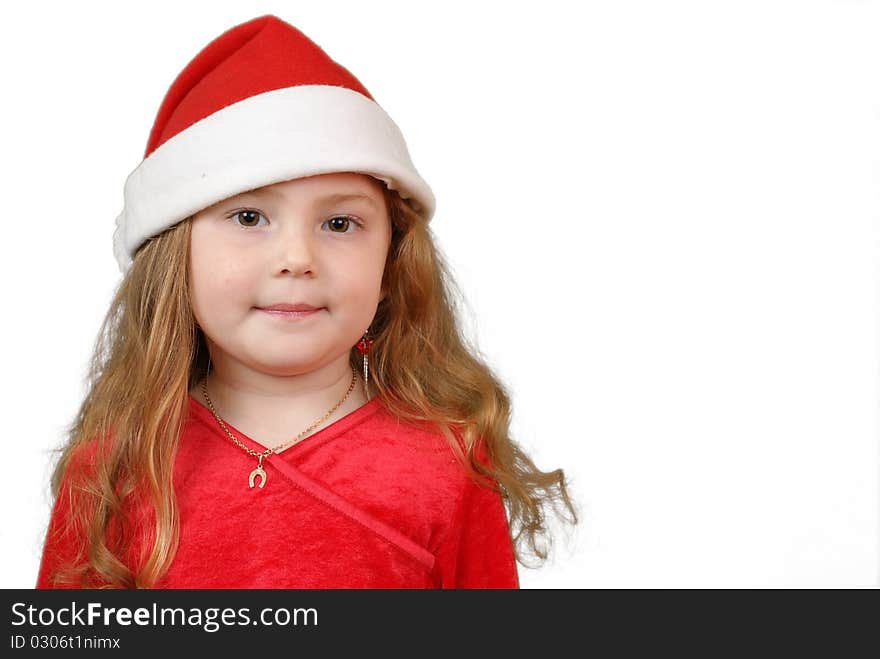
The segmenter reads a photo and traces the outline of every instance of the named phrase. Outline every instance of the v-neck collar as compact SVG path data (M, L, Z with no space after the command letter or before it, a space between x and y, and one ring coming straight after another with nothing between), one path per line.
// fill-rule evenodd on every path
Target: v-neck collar
M271 454L285 459L291 456L316 447L339 436L348 430L364 421L379 411L380 407L380 402L378 398L373 398L365 404L301 440L277 454ZM208 427L212 433L237 450L241 451L241 447L235 447L218 422L210 409L188 393L188 400L191 413ZM258 452L262 452L271 447L264 446L235 427L224 419L224 423L233 435L246 446Z

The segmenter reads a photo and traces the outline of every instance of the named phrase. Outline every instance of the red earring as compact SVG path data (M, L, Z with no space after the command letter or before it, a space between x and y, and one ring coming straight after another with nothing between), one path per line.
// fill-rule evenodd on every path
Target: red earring
M363 367L364 371L363 376L365 397L369 400L370 398L368 388L368 360L367 353L370 351L373 341L367 336L368 332L365 332L363 336L359 341L356 346L360 354L363 355Z
M361 355L365 355L370 349L373 343L373 341L367 337L367 334L365 333L356 346L358 350Z

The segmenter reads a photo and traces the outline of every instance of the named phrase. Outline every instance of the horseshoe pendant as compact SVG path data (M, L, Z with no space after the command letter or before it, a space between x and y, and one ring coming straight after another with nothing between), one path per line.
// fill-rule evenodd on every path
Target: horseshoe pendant
M262 456L259 456L259 462L258 467L251 472L249 476L249 484L250 488L253 488L255 484L255 477L261 477L259 488L263 488L266 482L267 478L266 472L262 469Z

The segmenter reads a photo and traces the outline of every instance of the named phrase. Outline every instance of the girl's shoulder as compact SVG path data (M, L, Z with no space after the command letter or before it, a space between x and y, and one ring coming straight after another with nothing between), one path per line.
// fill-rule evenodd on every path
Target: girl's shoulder
M444 432L434 424L418 420L411 420L400 418L381 408L374 423L365 428L367 435L363 438L367 443L361 446L349 444L346 449L361 448L367 452L378 451L376 458L386 463L391 471L414 474L417 486L440 489L445 496L458 494L475 483ZM478 441L474 451L479 463L488 464L485 452Z
M378 404L376 414L371 425L367 430L371 430L379 436L387 438L389 445L398 448L406 454L416 456L420 459L436 460L439 464L450 464L456 461L454 452L449 440L440 427L430 422L417 419L409 419L396 416Z

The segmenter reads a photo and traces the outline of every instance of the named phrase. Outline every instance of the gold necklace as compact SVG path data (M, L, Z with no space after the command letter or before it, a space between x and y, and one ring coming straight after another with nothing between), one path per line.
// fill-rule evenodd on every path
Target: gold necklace
M207 374L202 383L202 388L204 396L212 413L219 424L233 442L251 455L258 458L258 466L249 474L249 482L250 488L254 487L257 475L261 478L259 487L263 488L267 480L267 475L262 466L263 458L274 452L277 453L301 440L303 436L316 427L325 420L347 399L354 388L356 381L356 371L352 367L352 381L345 395L335 406L320 419L303 431L294 439L284 444L271 448L259 453L247 447L234 437L216 411L207 391Z

